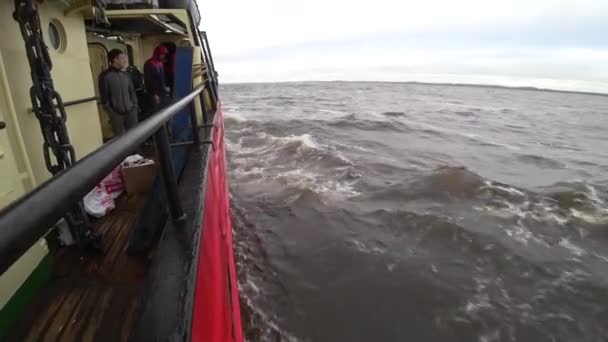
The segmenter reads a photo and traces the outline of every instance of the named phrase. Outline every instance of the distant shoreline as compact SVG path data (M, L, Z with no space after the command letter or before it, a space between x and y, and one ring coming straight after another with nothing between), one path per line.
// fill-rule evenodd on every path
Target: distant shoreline
M222 83L227 85L254 84L281 84L316 83L383 83L400 84L423 85L445 86L464 87L489 88L496 89L518 90L542 92L564 93L573 94L587 95L608 97L608 93L591 92L568 90L562 90L546 88L541 88L529 86L509 86L486 84L449 83L418 82L416 81L350 81L334 80L332 81L293 81L271 82L238 82Z

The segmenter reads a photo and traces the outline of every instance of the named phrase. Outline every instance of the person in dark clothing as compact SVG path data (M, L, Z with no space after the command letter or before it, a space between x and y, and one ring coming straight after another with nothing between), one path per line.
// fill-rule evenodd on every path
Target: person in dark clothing
M174 87L174 77L175 61L177 48L175 43L171 42L166 42L162 44L168 49L168 54L166 60L164 64L166 83L172 94L173 93Z
M158 110L168 102L169 92L166 81L164 66L168 56L168 51L166 47L162 45L160 45L155 48L152 58L146 61L144 65L144 77L147 95L150 103L150 107L154 111Z
M138 102L140 106L138 116L138 121L140 122L144 120L149 112L149 108L146 108L147 104L147 100L145 84L144 77L143 73L136 67L130 64L125 71L129 74L133 82Z
M139 107L136 91L131 76L125 71L128 66L128 59L124 52L117 49L113 49L108 53L109 67L99 75L99 91L101 104L109 116L111 125L116 137L122 134L133 127L137 124Z

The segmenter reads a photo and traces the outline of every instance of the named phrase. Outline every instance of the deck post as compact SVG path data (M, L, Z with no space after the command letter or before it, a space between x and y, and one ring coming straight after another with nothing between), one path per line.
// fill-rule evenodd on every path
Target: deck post
M160 165L161 177L162 175L168 205L172 218L176 222L182 222L186 219L186 215L181 204L178 193L177 179L173 165L171 150L168 137L167 128L165 124L155 132L155 141Z
M210 119L208 116L208 112L206 107L206 103L205 99L204 92L201 92L199 95L200 105L201 103L202 112L203 124L207 124L208 123Z
M200 139L198 121L196 109L195 101L192 101L191 104L190 123L192 131L192 138L196 149L200 148ZM205 111L203 107L202 111L204 119L204 115Z

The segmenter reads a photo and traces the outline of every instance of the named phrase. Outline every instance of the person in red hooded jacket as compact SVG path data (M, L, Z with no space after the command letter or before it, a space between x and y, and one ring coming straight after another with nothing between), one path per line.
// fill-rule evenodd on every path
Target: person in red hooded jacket
M145 62L144 67L144 79L148 100L149 98L149 106L152 112L156 111L166 104L170 94L167 85L165 74L164 65L168 57L168 49L162 45L158 45L155 49L152 57Z

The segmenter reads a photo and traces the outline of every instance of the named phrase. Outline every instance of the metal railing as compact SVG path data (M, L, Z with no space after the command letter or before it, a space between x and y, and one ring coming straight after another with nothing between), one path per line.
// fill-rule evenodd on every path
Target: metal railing
M205 106L203 96L204 86L200 86L184 97L151 116L124 134L115 138L77 162L70 168L58 174L0 211L0 275L4 272L54 225L79 201L120 163L150 137L154 134L157 147L161 174L163 179L170 211L174 220L179 221L185 217L178 197L177 182L172 164L171 151L167 134L166 123L188 105L192 105L190 118L194 145L199 141L199 127L193 101L199 96L204 113ZM209 120L205 112L204 119ZM209 122L202 126L207 127Z

